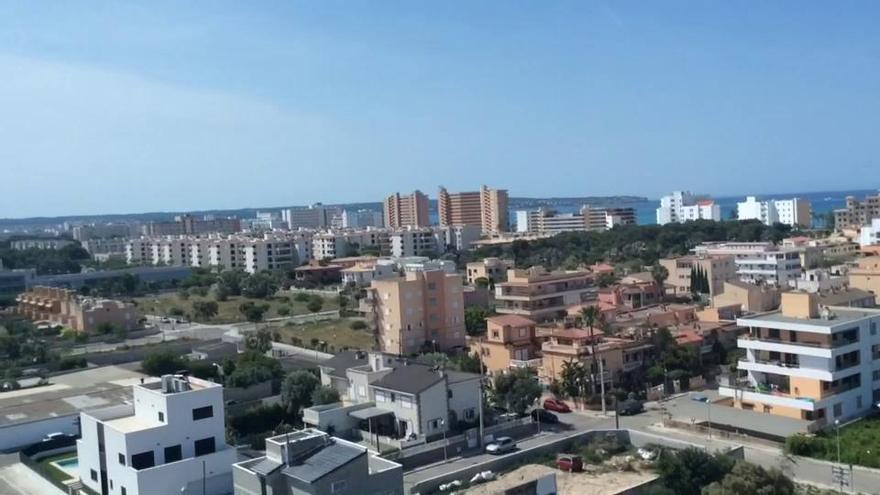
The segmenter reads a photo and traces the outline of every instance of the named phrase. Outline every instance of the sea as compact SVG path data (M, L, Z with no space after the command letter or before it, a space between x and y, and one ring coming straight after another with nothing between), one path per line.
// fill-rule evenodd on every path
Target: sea
M828 227L825 223L823 218L815 218L822 215L844 207L848 196L853 196L861 200L866 196L879 194L877 190L851 190L843 191L791 193L755 195L758 200L784 199L799 198L809 200L814 215L813 226L818 229ZM646 225L656 224L656 210L659 206L659 200L649 200L639 201L629 201L621 203L606 203L600 206L609 206L631 207L636 210L637 224ZM719 204L721 208L722 219L736 219L737 202L745 201L745 196L737 196L733 197L714 197L715 202ZM557 204L553 207L561 213L571 213L579 211L582 205L575 202L568 204ZM510 212L511 221L515 221L516 215L514 210L523 209L514 207Z

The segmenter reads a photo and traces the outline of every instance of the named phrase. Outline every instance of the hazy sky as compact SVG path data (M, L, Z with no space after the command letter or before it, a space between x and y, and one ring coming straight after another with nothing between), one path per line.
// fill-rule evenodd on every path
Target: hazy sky
M880 110L880 2L730 1L657 2L445 1L240 1L46 2L0 1L0 217L226 208L379 200L391 191L419 188L433 197L441 184L452 190L473 190L482 183L509 189L514 196L639 194L654 197L676 188L721 195L878 187Z

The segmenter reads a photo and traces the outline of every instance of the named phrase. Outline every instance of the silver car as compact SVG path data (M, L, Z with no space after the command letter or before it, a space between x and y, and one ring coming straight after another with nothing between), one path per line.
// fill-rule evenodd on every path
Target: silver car
M487 445L485 449L486 453L496 455L503 454L512 451L516 448L516 444L511 437L499 437L493 442Z

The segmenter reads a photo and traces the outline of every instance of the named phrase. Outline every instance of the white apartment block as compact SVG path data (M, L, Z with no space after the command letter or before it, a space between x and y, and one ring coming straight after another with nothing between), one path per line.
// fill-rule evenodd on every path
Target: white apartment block
M720 205L711 200L704 199L700 199L689 191L675 191L671 195L663 196L660 201L660 206L656 211L657 224L662 225L702 219L720 221L721 217Z
M457 225L453 226L449 226L433 227L439 248L441 248L440 253L447 251L447 247L460 251L469 250L473 244L481 238L482 232L480 226L470 225Z
M797 198L785 200L773 200L759 201L753 196L748 196L744 202L737 203L737 217L741 220L758 220L767 225L779 223L796 227L810 227L812 222L812 213L809 201Z
M393 232L390 237L391 245L391 255L396 258L418 256L435 256L445 251L444 246L439 242L434 230L430 228L410 228Z
M871 219L871 225L862 227L859 236L859 243L861 247L880 244L880 218Z
M223 387L207 380L167 374L161 380L133 385L133 404L80 414L82 436L77 442L78 467L81 482L93 492L104 495L201 494L204 482L204 495L222 495L232 492L232 465L237 459L236 450L225 443Z
M389 249L389 233L384 230L367 229L355 231L331 231L314 234L312 238L312 257L317 260L338 258L350 256L350 250L369 248L378 249L381 254L387 253Z
M540 208L536 210L521 210L516 212L516 231L524 233L545 234L553 234L572 231L601 231L608 230L618 225L636 224L636 217L634 208L594 208L585 205L576 213L560 213L550 208Z
M296 233L267 233L260 237L250 237L239 235L220 237L171 236L156 238L144 238L130 240L126 246L126 259L129 264L207 267L218 267L222 269L239 269L252 273L267 270L293 268L312 259L312 247L311 234L298 232Z
M843 422L868 414L880 400L880 310L874 309L839 307L822 307L818 304L819 296L813 293L789 292L782 295L781 310L738 319L737 324L750 330L738 340L738 346L746 351L745 359L739 361L737 368L747 375L719 388L719 394L733 398L734 407L818 422L818 426L828 425L837 420Z
M285 222L290 230L307 229L323 229L329 226L333 212L319 203L306 207L297 207L282 210L282 221Z
M733 256L737 275L741 281L755 284L762 283L783 288L787 287L800 277L802 272L802 255L805 251L799 248L780 248L769 242L720 242L716 243L705 243L694 247L695 254L699 256Z

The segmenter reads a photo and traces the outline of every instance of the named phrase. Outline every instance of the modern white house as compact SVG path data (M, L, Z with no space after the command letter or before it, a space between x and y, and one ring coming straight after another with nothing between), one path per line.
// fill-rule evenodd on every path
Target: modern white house
M701 219L719 221L721 220L721 214L720 205L709 199L702 199L688 191L675 191L671 195L663 196L660 201L660 206L656 211L657 224L662 225L670 223L678 223Z
M232 492L232 465L237 459L236 450L225 443L223 387L210 381L178 375L164 375L161 380L133 385L133 404L84 413L80 416L82 437L77 442L78 465L81 483L99 495L142 495L165 494L200 495L224 495Z
M437 437L451 430L454 422L476 423L479 416L480 388L480 375L441 369L416 362L410 359L377 352L348 351L336 355L320 366L322 384L339 390L344 403L309 408L303 411L303 422L325 431L330 430L343 437L357 437L363 434L377 434L393 439L413 440Z
M880 399L880 309L820 306L818 294L802 292L783 292L781 310L737 319L737 324L748 329L748 333L738 339L738 347L746 350L746 358L739 361L737 368L745 373L745 377L719 388L720 395L734 398L734 407L810 421L817 421L819 426L830 424L835 420L846 421L867 414Z
M755 196L748 196L745 201L737 203L737 216L739 220L758 220L767 225L779 223L796 227L810 227L812 222L812 215L810 202L804 199L796 198L785 200L773 200L759 201Z

